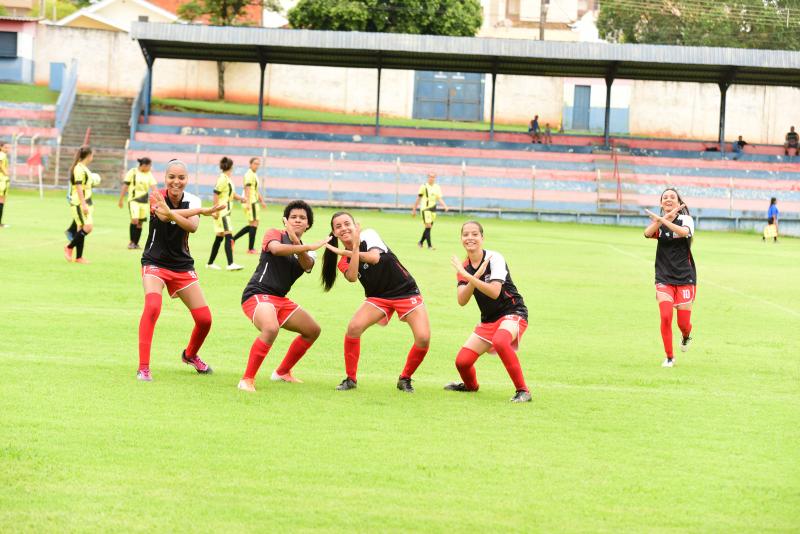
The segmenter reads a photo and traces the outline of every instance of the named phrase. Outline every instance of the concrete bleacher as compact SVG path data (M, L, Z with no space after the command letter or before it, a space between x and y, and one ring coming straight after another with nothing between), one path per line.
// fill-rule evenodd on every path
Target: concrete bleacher
M8 102L0 101L0 141L12 144L15 136L17 137L16 167L18 180L26 180L31 171L27 164L28 157L39 152L43 158L43 164L46 168L48 158L54 153L58 132L55 126L55 106L39 104ZM35 136L33 149L31 149L31 139ZM9 171L13 175L14 168L10 166Z
M554 145L532 145L526 133L497 133L491 143L486 132L383 127L376 137L374 127L273 121L267 121L260 130L255 120L236 116L159 113L152 115L148 124L140 124L127 156L132 167L137 157L150 156L157 172L173 157L179 157L189 164L193 186L201 195L209 195L218 174L217 162L224 154L233 158L237 183L245 170L249 157L267 155L266 165L260 172L270 198L303 198L320 202L410 207L429 170L437 173L448 203L458 208L463 200L464 209L547 210L591 213L618 210L617 183L613 176L614 161L599 137L554 135ZM703 142L642 139L618 139L622 211L640 213L643 207L653 207L666 184L676 186L689 200L693 212L704 216L762 216L770 196L779 196L783 212L800 212L800 157L784 158L781 147L757 147L736 160L717 152L706 152ZM733 193L733 208L728 194Z

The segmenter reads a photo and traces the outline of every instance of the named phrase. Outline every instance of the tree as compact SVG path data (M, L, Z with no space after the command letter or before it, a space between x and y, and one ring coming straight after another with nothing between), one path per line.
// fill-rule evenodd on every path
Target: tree
M44 12L41 16L44 18L52 19L54 1L56 10L55 15L55 20L59 20L70 15L80 8L66 0L45 0ZM40 2L35 2L29 16L37 18L40 16L39 9L40 11Z
M187 21L194 21L200 19L205 19L211 24L217 26L247 26L251 23L246 20L247 8L253 6L272 11L281 11L280 0L191 0L179 6L177 12L178 16ZM225 96L224 82L225 62L217 61L218 79L218 100L224 100Z
M475 36L482 23L482 10L479 0L300 0L294 8L289 11L288 20L293 28L324 30L375 32L465 36Z
M771 49L800 50L800 0L604 0L601 4L597 25L601 35L613 42Z

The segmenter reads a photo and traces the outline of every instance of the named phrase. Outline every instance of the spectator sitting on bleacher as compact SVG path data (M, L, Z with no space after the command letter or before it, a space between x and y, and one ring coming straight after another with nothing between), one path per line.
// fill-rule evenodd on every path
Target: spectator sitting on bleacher
M552 144L552 131L549 123L545 123L544 136L544 143L547 144Z
M532 143L541 143L540 130L538 119L539 115L535 115L534 119L530 121L530 125L528 129L528 133L531 138Z
M743 153L744 146L750 144L743 140L743 139L742 135L738 136L738 140L733 143L732 146L733 150L737 155Z
M791 125L790 130L787 134L786 133L784 146L785 150L785 155L789 156L789 149L795 149L795 155L798 155L798 150L800 147L800 135L795 131L795 127Z

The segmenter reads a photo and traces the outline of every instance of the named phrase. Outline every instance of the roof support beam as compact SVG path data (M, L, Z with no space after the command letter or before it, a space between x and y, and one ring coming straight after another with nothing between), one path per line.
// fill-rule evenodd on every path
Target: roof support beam
M724 154L726 150L725 143L725 129L726 107L726 101L727 91L736 78L737 69L735 67L728 70L722 81L721 80L718 84L720 91L719 133L718 139L720 152Z
M610 140L610 121L611 99L611 89L616 75L618 64L615 62L609 66L605 77L606 91L605 107L604 126L604 146L609 148Z
M140 40L140 45L146 62L147 68L145 94L145 100L143 108L143 121L146 125L149 121L149 117L151 109L152 88L153 66L155 59L149 52L146 46Z
M375 131L375 136L380 136L380 107L381 85L382 68L379 55L377 74L377 89L376 108Z
M258 108L258 129L262 130L263 115L264 93L265 74L265 70L267 65L266 59L264 54L260 50L259 55L260 79L259 89Z
M496 80L497 74L494 70L491 74L492 79L491 88L491 100L490 123L490 141L494 141L494 133L495 111Z

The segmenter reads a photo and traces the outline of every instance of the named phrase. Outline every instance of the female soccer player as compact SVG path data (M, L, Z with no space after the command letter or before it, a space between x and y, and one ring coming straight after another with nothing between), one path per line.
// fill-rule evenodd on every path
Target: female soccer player
M299 334L291 344L282 362L271 375L272 381L302 382L291 374L292 369L320 335L320 327L308 312L304 310L286 296L294 282L303 274L311 271L315 262L315 251L328 243L330 237L313 244L302 244L301 236L313 226L313 211L307 203L299 199L289 203L283 211L284 230L270 229L265 234L259 263L242 296L242 310L260 332L251 346L246 370L237 387L242 390L255 393L254 381L255 376L278 334L279 329L283 328Z
M329 291L335 282L337 266L350 283L359 281L364 288L366 299L351 319L344 338L344 357L347 376L336 389L349 390L357 387L357 368L360 355L360 337L368 328L376 323L385 326L396 311L401 321L408 322L415 340L408 354L406 363L397 383L397 389L413 394L412 376L428 352L430 333L428 316L415 280L374 230L368 229L362 232L350 213L337 211L331 219L331 242L327 244L323 259L322 280L325 291ZM340 240L345 249L337 248ZM337 255L342 257L337 264Z
M416 217L417 208L421 206L420 210L424 227L423 233L418 243L418 247L422 248L423 242L427 241L428 250L433 250L431 238L432 227L436 219L436 214L437 204L441 204L445 211L449 210L443 198L440 186L435 183L436 179L435 173L431 172L428 176L428 181L420 186L418 196L412 209L412 217Z
M4 205L10 182L9 165L9 161L8 154L10 147L9 143L3 142L0 145L0 228L6 227L6 225L2 224L2 220Z
M467 259L463 263L454 255L451 261L457 273L457 300L460 306L465 306L473 295L481 313L481 319L458 353L455 364L463 382L453 382L446 385L444 390L470 392L479 390L474 364L480 356L488 351L497 353L517 389L510 402L530 402L532 398L525 381L516 351L527 326L528 313L522 297L512 281L508 266L500 253L483 249L484 231L480 223L469 220L461 226L461 242L467 253Z
M150 193L157 183L151 171L152 162L150 158L144 157L137 160L138 166L130 169L125 176L118 204L119 209L123 207L123 199L127 193L130 216L129 241L128 249L140 249L139 242L142 231L142 225L149 215L150 211L149 198Z
M232 238L234 242L239 238L247 234L248 236L248 254L259 254L254 248L257 228L259 223L259 215L260 207L266 208L266 204L264 201L260 191L260 182L257 173L261 160L257 156L250 159L250 167L244 177L243 184L243 191L245 200L243 206L249 224L245 226Z
M149 223L149 234L141 261L145 303L139 326L139 366L137 380L152 381L149 364L153 331L161 309L163 288L167 288L168 293L172 298L179 297L190 311L195 323L188 346L182 353L182 361L202 374L211 373L211 368L199 358L198 353L211 327L212 318L194 269L194 263L188 247L189 233L195 233L199 224L199 215L212 215L221 211L226 207L222 204L202 209L200 199L184 191L188 181L187 165L178 160L172 160L167 164L165 180L166 189L152 193L150 199L153 206Z
M69 262L84 264L90 263L83 256L85 237L93 230L93 203L92 198L93 178L88 166L93 160L93 149L88 146L82 146L76 153L69 173L70 177L70 208L72 212L73 221L76 230L70 242L64 249L65 259ZM73 260L73 248L77 254Z
M219 164L221 172L213 192L213 205L223 204L225 208L222 212L212 214L216 236L206 268L218 270L221 268L213 263L224 239L225 243L224 247L228 265L226 270L231 271L241 270L242 266L233 262L233 244L231 228L231 203L233 199L244 201L244 197L237 194L231 178L233 162L229 157L223 157Z
M691 248L694 231L694 224L688 210L676 189L668 188L661 194L661 216L645 209L652 222L644 230L644 237L657 239L655 270L656 297L659 307L661 322L660 329L666 357L661 366L666 367L674 367L674 361L672 331L673 308L677 308L677 324L682 333L681 351L686 353L692 340L690 336L692 328L690 319L692 306L696 293L696 270Z

